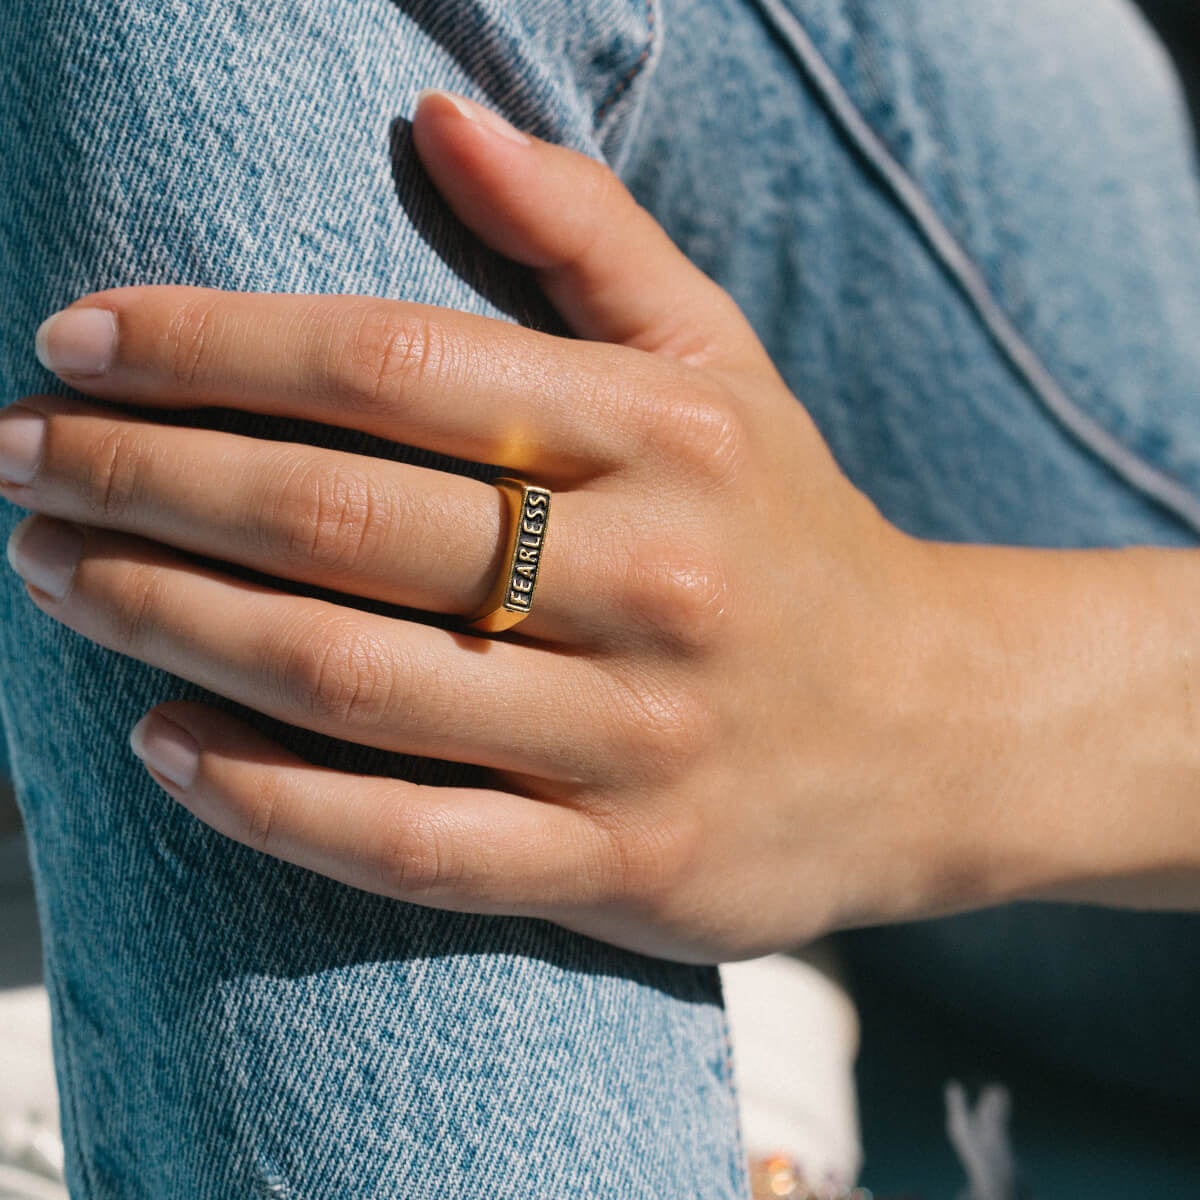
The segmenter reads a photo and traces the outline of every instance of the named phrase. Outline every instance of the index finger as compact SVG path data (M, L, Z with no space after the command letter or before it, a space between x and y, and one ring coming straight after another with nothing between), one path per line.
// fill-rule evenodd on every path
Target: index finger
M439 307L367 296L237 292L178 285L145 285L94 292L46 320L37 334L38 359L78 391L119 401L170 408L208 406L236 408L342 426L440 453L528 472L559 486L611 470L632 458L641 440L637 411L645 394L661 394L666 371L681 369L635 349L557 337L498 320Z

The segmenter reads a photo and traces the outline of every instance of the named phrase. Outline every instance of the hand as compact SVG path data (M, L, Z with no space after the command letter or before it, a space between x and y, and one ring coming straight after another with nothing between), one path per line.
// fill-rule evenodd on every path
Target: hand
M936 634L944 615L943 558L890 526L846 479L730 297L689 263L604 166L561 148L499 130L492 116L436 94L421 103L413 128L422 162L457 215L498 251L529 266L580 339L562 339L451 310L367 297L239 294L189 287L129 287L86 295L42 329L39 352L77 391L152 407L227 406L348 426L399 442L499 465L556 490L533 612L516 630L486 639L258 587L190 562L171 547L396 604L466 617L480 606L499 567L504 512L497 489L469 478L337 451L157 424L63 397L28 396L0 418L6 446L3 496L39 512L14 533L9 553L40 610L85 636L293 724L375 747L483 765L494 789L433 788L313 767L211 705L167 701L140 722L131 739L159 784L197 816L235 839L363 888L430 906L536 916L636 950L693 962L761 955L838 927L982 902L1002 890L968 853L987 840L961 800L977 760L966 719L945 721L969 686Z

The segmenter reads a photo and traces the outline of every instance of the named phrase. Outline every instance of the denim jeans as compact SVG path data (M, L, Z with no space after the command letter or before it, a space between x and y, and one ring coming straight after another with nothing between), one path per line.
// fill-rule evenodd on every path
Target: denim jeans
M187 283L251 290L366 293L440 304L565 332L526 274L486 250L454 221L422 175L410 147L409 116L421 86L451 86L498 108L523 128L609 161L690 257L735 295L847 472L897 524L923 537L1045 545L1196 544L1200 517L1200 224L1185 113L1159 48L1120 0L499 0L45 0L0 6L0 380L5 398L62 387L35 364L31 343L38 320L86 291L128 283ZM541 922L441 913L364 894L227 841L158 790L125 745L129 729L152 704L178 696L220 703L315 763L436 782L469 780L466 768L374 751L283 725L86 641L42 615L8 572L0 578L2 709L15 781L31 838L54 1016L70 1186L78 1197L197 1197L744 1197L746 1184L718 972L624 953ZM486 469L324 426L203 410L156 418L361 451L468 472ZM0 535L21 515L0 501Z

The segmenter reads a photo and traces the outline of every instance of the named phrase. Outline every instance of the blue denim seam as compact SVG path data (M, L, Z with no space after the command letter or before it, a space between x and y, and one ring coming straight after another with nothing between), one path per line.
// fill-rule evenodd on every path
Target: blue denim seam
M79 1075L72 1043L71 1021L62 1020L56 1023L61 1062L55 1065L59 1076L60 1108L66 1110L60 1116L63 1126L78 1131L80 1127L76 1102L80 1091L78 1084ZM65 1012L61 981L56 966L56 956L43 952L43 966L46 988L51 997L53 1013L58 1014ZM82 1182L87 1196L97 1195L86 1154L74 1153L66 1165L69 1179L72 1162Z
M658 60L664 27L659 0L646 0L646 16L647 36L645 44L637 59L623 76L614 82L608 94L594 112L593 122L602 143L605 137L605 127L617 118L622 100L636 105L637 85L650 77ZM610 165L619 172L635 139L639 113L635 112L631 118L630 127L623 136L621 146Z
M737 1081L735 1053L724 993L724 983L718 966L717 975L717 993L720 1007L725 1053L725 1080L734 1103L735 1113L739 1114L735 1123L735 1142L738 1159L743 1168L742 1189L745 1195L749 1195L751 1184L749 1172L749 1159L740 1117L739 1089Z
M656 18L654 0L646 0L647 41L638 58L623 77L617 80L602 103L598 107L594 115L594 121L598 127L602 127L605 118L622 95L632 84L650 57L655 40Z
M12 723L6 714L6 706L3 700L3 690L0 688L0 781L7 780L15 790L16 786L15 769L13 765L15 753L11 732Z
M1178 480L1149 463L1078 406L1065 391L994 296L978 266L945 224L920 186L893 155L863 115L809 35L800 17L779 0L755 0L764 16L784 42L839 129L905 213L938 263L954 282L1001 353L1044 408L1075 440L1131 487L1160 505L1196 534L1200 536L1200 498Z

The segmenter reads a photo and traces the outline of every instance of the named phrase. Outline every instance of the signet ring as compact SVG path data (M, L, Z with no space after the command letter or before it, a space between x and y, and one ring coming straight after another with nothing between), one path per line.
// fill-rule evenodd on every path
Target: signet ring
M467 627L484 632L499 632L512 627L529 615L548 529L551 495L550 490L511 476L499 476L492 481L507 500L507 539L501 569L486 600L477 613L467 620Z

